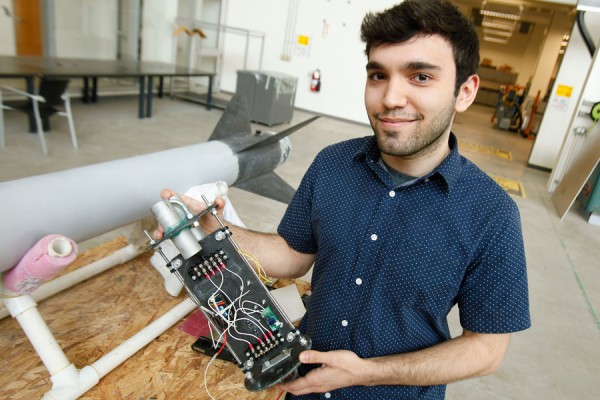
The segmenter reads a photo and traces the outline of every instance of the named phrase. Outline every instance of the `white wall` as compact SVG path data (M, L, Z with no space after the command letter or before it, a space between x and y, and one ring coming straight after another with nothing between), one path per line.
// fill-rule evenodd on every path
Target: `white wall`
M592 60L588 50L584 43L576 25L575 25L560 68L543 118L529 160L530 165L551 169L555 167L559 153L566 135L580 95L584 89L583 85ZM600 13L587 12L585 16L585 21L588 29L597 46L600 44ZM586 90L597 99L599 83L595 80L588 85ZM558 85L574 88L569 97L557 94Z
M571 19L567 17L564 13L556 13L550 25L546 30L547 32L540 57L540 61L537 65L532 82L530 93L534 97L539 89L543 97L546 93L550 80L553 76L556 66L556 62L564 35L572 29Z
M307 110L363 123L369 123L364 108L364 91L366 58L363 44L360 40L360 25L367 10L380 11L399 2L394 0L349 1L345 0L301 0L297 16L295 34L310 36L310 47L307 56L293 55L291 61L284 61L280 59L284 45L288 7L292 2L277 0L229 0L225 24L257 31L262 31L266 33L264 58L262 67L263 71L274 71L298 77L298 85L295 106ZM231 38L230 34L226 39L223 74L221 88L226 91L235 91L237 75L236 71L243 68L244 40ZM311 72L317 68L321 70L322 80L320 93L311 92L309 86ZM246 69L255 69L258 64L249 62ZM256 57L259 49L255 47L250 51ZM325 33L326 23L329 29Z
M228 12L225 17L225 24L266 33L265 48L262 70L270 70L288 74L298 78L298 88L296 98L296 107L363 123L368 121L363 105L363 96L365 76L364 67L366 61L359 35L360 24L366 11L379 11L397 4L398 0L351 1L343 0L301 0L296 21L295 35L308 35L311 40L308 56L293 56L291 61L283 61L280 56L283 51L289 5L294 1L260 0L229 0ZM531 89L534 96L538 89L545 90L551 77L562 35L568 31L568 24L556 22L550 30L547 23L536 21L531 32L527 34L516 33L508 46L481 41L481 57L491 58L496 66L507 64L513 66L513 72L519 73L518 83L523 86L535 75L535 86ZM227 35L225 44L221 85L221 90L234 92L236 84L236 71L243 68L245 39L239 36ZM314 93L309 90L310 73L317 68L321 70L322 78L321 93ZM258 69L258 45L251 43L246 69ZM538 63L539 44L548 35L542 61ZM470 6L459 5L465 14L470 15ZM569 2L555 1L564 4ZM558 18L564 22L566 18ZM327 25L328 31L324 34Z
M11 56L16 55L14 23L14 12L12 4L12 0L0 0L0 55L7 55ZM6 15L5 10L6 9L10 15Z
M173 62L173 33L175 29L175 20L177 16L178 6L178 1L148 0L144 0L143 6L142 27L142 48L141 57L143 61Z
M115 59L117 50L117 0L54 0L55 37L56 41L56 56L67 58Z

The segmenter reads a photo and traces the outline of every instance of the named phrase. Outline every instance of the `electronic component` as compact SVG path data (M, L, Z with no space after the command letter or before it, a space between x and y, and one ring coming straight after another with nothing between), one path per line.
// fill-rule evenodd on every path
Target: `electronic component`
M311 347L311 339L298 331L271 295L249 263L241 254L228 229L218 217L213 204L196 217L189 212L179 197L175 196L171 199L162 201L152 206L152 212L165 230L165 237L160 241L151 241L151 245L162 255L171 271L179 277L191 299L198 305L221 340L226 336L226 348L246 375L245 386L250 391L263 390L295 374L299 364L298 355ZM222 228L208 234L202 231L197 221L207 212L211 212ZM169 260L160 249L160 242L171 239L181 254Z

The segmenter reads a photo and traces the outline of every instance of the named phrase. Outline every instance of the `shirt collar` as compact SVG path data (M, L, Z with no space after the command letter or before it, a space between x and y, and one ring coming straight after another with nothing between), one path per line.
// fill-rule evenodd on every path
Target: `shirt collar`
M458 145L456 136L451 131L449 138L448 144L451 150L449 155L431 172L425 176L418 179L415 182L425 179L434 179L439 177L444 184L446 190L449 192L459 179L462 171L462 166L461 157L458 151ZM375 137L371 136L366 141L362 147L356 152L353 158L356 162L363 160L372 165L377 165L380 158L380 152L377 146Z

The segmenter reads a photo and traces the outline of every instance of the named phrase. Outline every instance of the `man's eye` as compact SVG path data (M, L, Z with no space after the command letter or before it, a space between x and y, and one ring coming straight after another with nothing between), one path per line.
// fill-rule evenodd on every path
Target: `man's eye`
M383 80L385 79L385 75L381 73L373 73L369 75L369 79L376 81Z
M428 82L426 81L430 80L430 76L426 74L418 74L414 76L414 80L421 83Z

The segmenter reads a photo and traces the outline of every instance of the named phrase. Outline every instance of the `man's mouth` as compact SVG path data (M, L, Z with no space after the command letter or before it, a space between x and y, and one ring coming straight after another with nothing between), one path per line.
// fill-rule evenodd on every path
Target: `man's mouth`
M376 113L375 116L383 125L398 126L405 125L414 122L419 121L423 119L421 115L417 114L413 114L386 112Z

